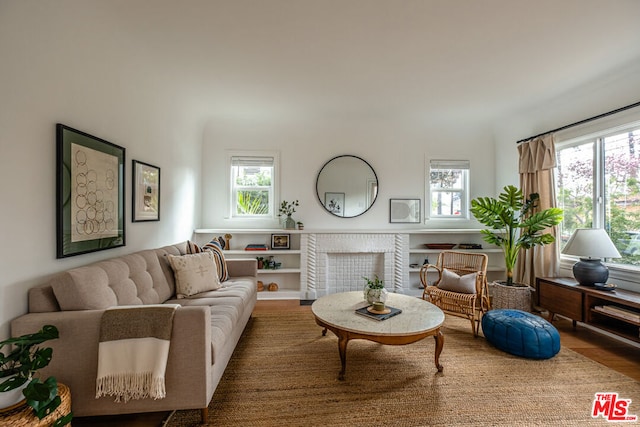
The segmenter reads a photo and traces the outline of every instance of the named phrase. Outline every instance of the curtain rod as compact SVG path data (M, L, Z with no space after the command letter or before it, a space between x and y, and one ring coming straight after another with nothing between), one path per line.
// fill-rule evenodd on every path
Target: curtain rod
M563 130L573 127L596 120L602 118L624 111L635 107L640 106L640 102L636 102L636 103L625 106L612 111L600 114L596 116L592 117L570 124L548 131L539 134L523 139L517 141L516 144L518 144L550 133L554 133Z

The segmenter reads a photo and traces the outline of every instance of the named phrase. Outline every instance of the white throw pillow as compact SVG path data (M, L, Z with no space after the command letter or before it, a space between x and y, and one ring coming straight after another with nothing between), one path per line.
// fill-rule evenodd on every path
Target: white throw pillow
M461 293L474 294L476 293L476 287L477 273L472 273L461 276L445 268L442 273L442 277L440 283L438 284L438 288L444 290Z
M173 270L176 283L176 292L177 298L182 298L203 292L219 289L221 286L213 254L210 250L195 254L189 254L181 256L168 255L169 262Z

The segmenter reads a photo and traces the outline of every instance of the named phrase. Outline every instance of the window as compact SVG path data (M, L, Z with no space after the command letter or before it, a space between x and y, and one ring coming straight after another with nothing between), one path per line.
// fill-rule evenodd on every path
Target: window
M230 154L230 202L232 218L275 218L275 174L277 159L276 155L236 155Z
M556 194L558 206L564 210L564 220L559 226L562 248L576 228L605 228L622 257L606 261L616 264L640 266L640 190L639 181L640 159L637 146L640 141L640 124L625 127L586 136L557 144Z
M429 164L429 175L427 185L429 192L427 199L429 202L428 214L431 219L444 218L455 218L468 219L468 193L469 171L470 162L458 160L431 160Z

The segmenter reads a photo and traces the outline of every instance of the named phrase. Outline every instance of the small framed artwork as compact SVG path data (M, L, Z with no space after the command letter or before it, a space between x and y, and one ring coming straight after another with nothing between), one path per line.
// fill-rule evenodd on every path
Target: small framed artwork
M271 239L271 249L276 250L285 250L290 249L290 234L272 234Z
M420 199L390 199L390 223L420 223L421 207L421 203Z
M57 259L118 247L125 245L124 163L125 159L125 149L112 143L61 124L56 125L56 245Z
M153 221L159 221L160 217L160 168L143 162L133 160L132 169L132 222Z
M345 198L345 193L339 192L325 192L325 202L324 204L327 210L328 210L335 215L340 216L344 216Z

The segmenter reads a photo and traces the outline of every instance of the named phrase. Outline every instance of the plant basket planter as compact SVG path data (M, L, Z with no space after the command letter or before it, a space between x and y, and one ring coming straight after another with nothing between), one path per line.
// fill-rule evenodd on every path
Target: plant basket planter
M493 282L489 284L489 290L492 297L491 308L494 309L515 309L530 312L531 310L531 293L533 289L529 286L520 284L519 285L511 286L498 282Z
M38 419L34 413L32 408L25 403L21 405L17 405L5 412L0 413L0 425L5 425L15 427L43 427L50 426L59 418L71 412L71 394L69 389L66 385L58 383L58 395L61 399L61 404L53 411L42 420Z

